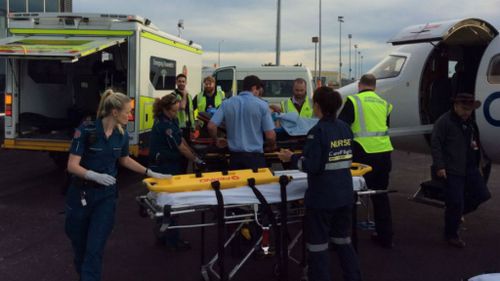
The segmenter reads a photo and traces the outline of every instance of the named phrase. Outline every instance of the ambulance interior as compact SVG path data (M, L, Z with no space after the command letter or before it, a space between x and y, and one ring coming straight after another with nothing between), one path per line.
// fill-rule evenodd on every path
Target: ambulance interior
M56 139L70 139L76 127L83 121L87 119L95 120L96 112L102 92L109 87L125 93L127 88L127 75L128 57L127 44L118 44L83 57L74 62L68 62L52 59L7 59L11 67L15 65L16 73L12 73L14 79L19 88L19 117L17 129L17 138Z
M452 104L451 99L458 93L466 93L475 94L476 78L483 53L496 34L487 25L470 24L456 25L451 32L439 42L435 46L428 57L422 72L422 78L420 82L419 100L420 112L422 124L432 124L444 113L450 109Z

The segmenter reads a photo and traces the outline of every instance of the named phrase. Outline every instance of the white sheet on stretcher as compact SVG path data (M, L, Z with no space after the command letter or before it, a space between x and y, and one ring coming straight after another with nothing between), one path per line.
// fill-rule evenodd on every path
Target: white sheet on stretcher
M148 197L154 200L158 206L168 205L178 207L213 205L218 205L214 190L207 190L205 191L183 192L174 193L160 192L149 192ZM307 188L307 175L297 170L288 170L284 171L275 171L275 176L288 175L294 179L287 185L287 197L288 201L292 201L302 199ZM225 205L242 204L260 204L252 190L247 186L220 190L221 191ZM274 183L270 184L265 184L256 186L269 203L274 203L281 202L280 186L279 183ZM354 190L357 191L367 188L363 177L353 177L353 182Z

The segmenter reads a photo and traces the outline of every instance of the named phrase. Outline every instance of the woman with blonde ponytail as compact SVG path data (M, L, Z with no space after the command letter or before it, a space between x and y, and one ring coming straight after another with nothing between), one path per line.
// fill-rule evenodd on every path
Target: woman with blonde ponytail
M65 231L73 246L75 267L81 281L94 280L101 280L102 256L106 241L113 228L117 196L116 178L117 172L117 162L128 169L151 177L162 178L167 178L171 176L153 172L132 159L129 155L128 133L123 129L127 124L131 110L130 99L125 95L109 89L103 93L97 111L96 121L86 121L75 131L70 150L70 155L68 161L68 171L72 174L71 183L66 196L66 214Z

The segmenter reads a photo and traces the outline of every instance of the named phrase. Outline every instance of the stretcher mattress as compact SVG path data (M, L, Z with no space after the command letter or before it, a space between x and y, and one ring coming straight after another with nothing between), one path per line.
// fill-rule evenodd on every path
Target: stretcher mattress
M468 280L470 281L496 281L500 280L500 273L493 273L489 274L485 274L473 277Z
M210 205L218 205L214 190L201 190L203 191L181 192L176 193L158 192L148 192L148 198L154 201L159 206L169 205L173 207L205 206ZM286 188L288 201L303 199L305 191L307 187L307 174L296 170L288 170L284 171L275 171L275 176L287 175L293 178ZM259 204L259 201L251 189L247 186L240 187L225 189L221 190L225 206L226 205L253 204ZM258 185L256 187L263 195L270 204L281 202L280 186L279 183L271 183ZM366 185L363 177L353 176L353 187L355 191L366 189Z

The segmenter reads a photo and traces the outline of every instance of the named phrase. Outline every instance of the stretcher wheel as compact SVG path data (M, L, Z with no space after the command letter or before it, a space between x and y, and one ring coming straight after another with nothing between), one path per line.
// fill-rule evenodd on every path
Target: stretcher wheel
M148 215L146 208L142 207L144 206L139 206L139 216L145 218L143 217L147 217Z
M275 277L279 277L281 273L280 272L279 264L275 263L273 267L273 274Z
M153 233L157 241L157 242L164 243L165 239L166 232L162 232L161 229L162 224L161 221L157 221L154 225L153 229Z

